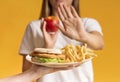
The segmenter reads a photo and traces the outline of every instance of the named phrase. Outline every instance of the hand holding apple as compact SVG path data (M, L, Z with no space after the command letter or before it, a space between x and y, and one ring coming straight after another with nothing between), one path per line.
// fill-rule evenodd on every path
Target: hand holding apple
M52 18L50 22L48 19L49 18L42 18L41 21L41 28L43 35L44 42L44 46L42 47L49 48L53 48L56 42L58 33L59 33L58 28L56 26L56 20L54 24L52 21ZM48 27L47 25L48 23ZM52 26L52 30L51 28ZM58 24L58 21L57 22Z

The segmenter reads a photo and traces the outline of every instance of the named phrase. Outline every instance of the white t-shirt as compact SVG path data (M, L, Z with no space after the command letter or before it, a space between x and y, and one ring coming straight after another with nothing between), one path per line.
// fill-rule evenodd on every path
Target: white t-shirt
M88 61L90 62L87 62L76 68L69 70L65 71L61 71L53 73L46 75L41 78L40 78L38 82L93 82L93 76L92 61ZM32 50L33 52L34 48L39 48L44 46L44 42L42 32L40 28L41 28L41 20L35 20L37 21L33 21L29 24L28 25L25 32L23 39L21 44L19 53L22 54L29 54ZM82 43L71 39L62 34L62 32L59 32L56 43L54 47L55 48L62 48L66 45L71 43L71 41L73 45L81 45ZM101 28L99 24L95 19L89 18L82 18L82 20L84 24L85 29L87 32L96 31L100 32L102 34Z

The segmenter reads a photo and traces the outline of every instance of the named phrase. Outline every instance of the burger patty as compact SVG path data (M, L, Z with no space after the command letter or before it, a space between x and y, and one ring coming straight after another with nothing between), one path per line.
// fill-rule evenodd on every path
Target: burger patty
M29 55L33 56L37 56L47 58L56 58L65 59L65 55L61 54L60 55L56 54L43 54L37 53L33 53Z

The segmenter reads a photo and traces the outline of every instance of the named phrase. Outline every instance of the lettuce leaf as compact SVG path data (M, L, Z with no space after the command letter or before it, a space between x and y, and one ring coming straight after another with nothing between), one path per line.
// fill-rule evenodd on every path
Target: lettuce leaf
M49 58L37 57L36 55L35 59L40 63L63 63L65 61L63 59L57 58Z

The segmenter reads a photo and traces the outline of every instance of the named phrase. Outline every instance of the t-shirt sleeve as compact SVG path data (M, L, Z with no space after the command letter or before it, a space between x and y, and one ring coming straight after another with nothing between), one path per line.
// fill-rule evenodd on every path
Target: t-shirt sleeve
M96 31L100 33L102 35L103 35L101 27L98 21L94 19L90 18L88 19L87 19L85 23L86 31L89 32Z
M29 24L26 29L24 35L20 46L19 53L21 55L26 55L30 53L34 48L33 39L33 34L32 29L30 24Z

